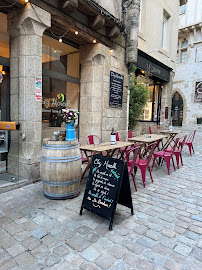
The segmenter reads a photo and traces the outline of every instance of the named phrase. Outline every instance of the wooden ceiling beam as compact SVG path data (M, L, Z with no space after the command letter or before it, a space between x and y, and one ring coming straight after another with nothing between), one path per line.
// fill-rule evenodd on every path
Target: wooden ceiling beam
M44 9L50 13L51 13L53 20L60 21L61 23L62 24L67 26L65 27L69 27L69 25L75 26L75 28L77 28L79 32L83 32L87 35L85 36L91 36L92 39L96 39L98 43L99 42L100 42L109 47L112 47L113 42L108 39L108 38L85 25L74 19L63 12L54 7L49 5L42 1L34 0L30 0L30 2L43 9Z
M69 29L69 35L71 31L74 37L75 36L74 32L76 31L74 30L78 30L79 34L77 37L78 39L81 37L88 42L85 44L92 43L95 38L97 41L102 43L109 47L112 47L112 42L95 31L90 29L84 25L76 23L76 27L71 21L64 19L63 20L60 16L54 15L52 15L52 21L53 21L55 26L58 26L64 29Z
M98 30L102 28L105 24L105 20L100 14L94 17L89 17L88 23L89 27L95 30Z
M78 7L78 0L62 0L60 1L61 5L62 9L63 9L68 12L71 13L77 9Z

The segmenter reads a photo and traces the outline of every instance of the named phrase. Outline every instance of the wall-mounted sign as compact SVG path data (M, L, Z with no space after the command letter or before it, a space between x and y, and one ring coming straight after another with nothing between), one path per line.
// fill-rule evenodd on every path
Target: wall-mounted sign
M196 82L195 89L194 103L195 102L202 102L202 82Z
M131 214L133 214L133 209L131 193L128 172L127 166L122 160L106 157L99 155L94 155L92 161L91 165L88 179L80 211L81 216L83 208L87 209L96 214L109 220L110 220L110 224L109 228L111 231L113 222L114 215L116 208L117 203L121 204L131 209Z
M123 90L123 86L124 76L113 71L110 71L110 89L109 102L109 106L112 107L118 108L122 108L122 104Z
M0 161L0 172L6 171L6 160L4 161Z
M38 77L36 77L35 82L35 88L36 92L35 97L36 95L36 101L42 102L42 78Z
M173 70L162 63L158 61L152 57L140 50L138 50L138 54L137 65L138 68L143 70L149 73L149 74L161 79L167 82L169 82L170 78L170 70Z

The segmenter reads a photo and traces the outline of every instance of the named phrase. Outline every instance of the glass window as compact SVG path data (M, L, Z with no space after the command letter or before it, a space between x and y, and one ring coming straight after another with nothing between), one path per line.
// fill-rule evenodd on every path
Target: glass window
M65 128L63 121L62 109L69 108L78 110L79 108L79 53L78 49L68 45L64 43L61 43L54 39L50 37L43 35L43 53L42 57L43 77L43 92L42 107L43 137L52 137L54 131L64 130Z
M188 46L188 41L185 39L182 43L182 48L187 48Z
M162 48L165 49L166 45L166 34L167 22L167 18L164 14L163 18L163 22L162 33Z
M187 50L182 50L181 54L182 58L182 62L181 60L182 63L187 61Z
M179 63L179 52L177 52L176 57L176 63Z
M146 105L144 109L144 113L141 119L139 120L148 121L157 121L158 115L157 117L158 111L159 97L160 89L160 85L155 84L155 82L154 81L143 76L138 76L137 78L137 82L144 84L149 88L147 88L148 96L148 100Z

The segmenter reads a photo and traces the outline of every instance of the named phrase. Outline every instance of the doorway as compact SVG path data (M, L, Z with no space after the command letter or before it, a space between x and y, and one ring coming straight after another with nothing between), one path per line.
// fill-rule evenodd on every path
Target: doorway
M180 92L175 92L175 93L172 98L172 125L175 126L182 126L183 116L183 100L180 94L178 93Z

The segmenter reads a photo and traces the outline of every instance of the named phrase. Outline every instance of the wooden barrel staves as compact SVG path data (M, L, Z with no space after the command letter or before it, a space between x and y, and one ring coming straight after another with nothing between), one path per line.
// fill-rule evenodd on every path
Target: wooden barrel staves
M41 177L43 182L44 196L50 199L65 199L77 197L80 192L81 168L81 156L79 147L78 140L72 141L56 141L45 139L43 141L41 161L40 168Z

